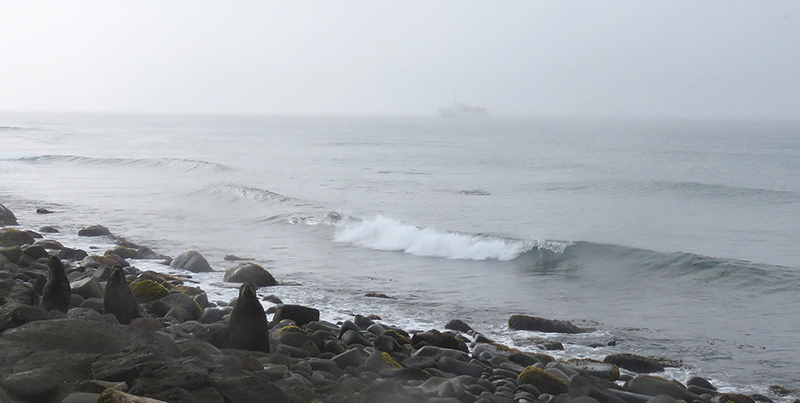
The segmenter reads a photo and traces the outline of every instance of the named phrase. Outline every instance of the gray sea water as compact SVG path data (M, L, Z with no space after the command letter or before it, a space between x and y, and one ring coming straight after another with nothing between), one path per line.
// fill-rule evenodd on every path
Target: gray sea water
M218 286L224 271L236 264L222 260L226 254L252 258L268 268L279 281L296 284L260 290L260 294L275 294L285 301L318 307L327 321L343 320L355 313L382 315L384 322L413 329L443 328L448 319L461 318L489 337L530 350L535 337L563 341L566 350L555 355L601 358L612 352L629 352L681 360L686 364L663 374L681 380L698 373L725 388L769 394L765 386L776 384L800 391L800 249L800 122L750 121L591 120L487 118L167 116L0 113L0 202L15 212L24 228L53 225L63 230L53 238L89 249L107 247L108 240L77 238L78 227L101 223L117 234L172 256L191 249L199 250L220 273L193 276L214 300L229 300L237 290ZM508 316L520 313L574 321L597 331L570 336L508 330ZM153 262L138 261L137 268L169 271ZM37 206L55 210L56 214L35 215ZM378 299L363 296L374 291L394 298ZM615 340L616 346L589 347Z

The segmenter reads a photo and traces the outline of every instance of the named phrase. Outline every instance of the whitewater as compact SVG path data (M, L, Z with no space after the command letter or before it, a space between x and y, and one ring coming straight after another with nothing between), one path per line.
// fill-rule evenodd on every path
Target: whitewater
M326 320L343 320L357 314L376 314L406 329L440 329L451 319L463 319L485 335L524 349L535 349L534 337L564 342L563 356L599 358L617 351L684 360L684 366L667 374L682 381L694 374L710 377L721 386L767 394L772 383L800 391L800 351L796 348L800 325L800 255L796 242L800 235L800 122L543 119L500 118L460 119L393 117L313 117L44 114L0 114L0 200L30 229L52 224L62 231L53 238L69 245L100 251L111 240L81 239L75 235L81 226L103 224L119 235L172 256L192 249L200 251L219 272L236 265L224 259L227 254L250 258L266 267L284 285L258 291L294 303L318 307ZM597 330L578 336L509 331L507 321L511 314L528 314L571 321ZM228 301L237 291L221 284L222 272L192 276L212 299ZM155 261L136 261L138 268L170 272ZM365 298L367 292L385 293L390 299ZM39 206L57 212L48 216L34 213Z

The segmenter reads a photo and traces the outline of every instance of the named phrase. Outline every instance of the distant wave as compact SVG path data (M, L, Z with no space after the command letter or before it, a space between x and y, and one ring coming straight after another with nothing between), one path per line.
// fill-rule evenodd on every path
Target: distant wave
M800 192L792 191L767 189L761 188L713 184L698 182L685 181L681 182L652 182L644 186L646 190L665 190L683 192L698 196L748 197L754 197L765 198L777 201L782 201L789 200L800 201Z
M536 250L526 251L517 260L534 274L595 272L604 277L622 276L628 281L651 281L658 277L676 280L685 280L702 287L710 285L729 288L730 290L743 289L770 291L780 291L795 290L800 286L800 271L795 268L757 263L734 259L710 257L691 253L679 252L666 253L650 250L610 244L603 244L581 241L568 244L560 255L544 254Z
M0 130L27 130L27 129L23 127L11 126L0 126Z
M236 184L217 184L206 187L194 193L197 194L203 194L231 200L245 200L257 202L265 202L278 203L290 201L299 203L299 199L297 199L267 190Z
M69 163L93 165L137 166L150 167L165 167L184 171L203 170L225 171L232 169L224 165L205 161L187 159L171 158L156 158L148 159L91 157L72 155L42 155L44 156L25 157L20 159L20 161L36 163L64 162Z
M447 258L448 259L509 261L515 259L525 252L533 249L544 248L561 253L568 243L551 241L547 242L532 241L440 231L432 228L422 228L402 223L391 218L379 216L372 220L353 220L343 225L335 235L335 241L377 250L392 251L399 251L418 256Z

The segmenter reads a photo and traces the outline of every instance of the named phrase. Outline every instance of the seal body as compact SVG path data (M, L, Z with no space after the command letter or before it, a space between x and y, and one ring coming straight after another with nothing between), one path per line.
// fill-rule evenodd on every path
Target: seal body
M69 307L71 294L70 284L66 274L64 264L56 257L52 257L48 264L48 271L49 277L43 289L41 302L40 306L48 311L53 310L57 310L66 313Z
M265 312L257 296L255 286L251 283L244 283L240 288L238 299L230 315L228 323L228 347L231 348L265 352L270 352L269 335L269 330Z
M117 266L112 273L106 285L104 295L103 302L104 312L113 314L121 324L129 325L132 320L141 316L137 301L130 287L126 281L123 270Z

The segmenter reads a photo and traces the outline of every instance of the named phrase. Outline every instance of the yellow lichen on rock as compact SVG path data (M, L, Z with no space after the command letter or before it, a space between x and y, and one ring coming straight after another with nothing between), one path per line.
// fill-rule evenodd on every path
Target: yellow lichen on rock
M539 368L530 366L521 372L517 379L518 384L530 384L536 387L540 392L555 395L563 393L567 391L567 386L564 381L550 374Z
M141 279L131 283L131 290L138 301L142 303L146 303L154 301L164 297L170 294L170 292L167 288L153 280L145 279Z
M394 358L392 358L390 354L386 352L382 352L381 355L382 358L386 364L393 368L398 369L403 369L402 365L397 362Z
M393 329L389 329L384 332L383 335L391 337L396 341L399 345L410 344L411 342L410 338Z

